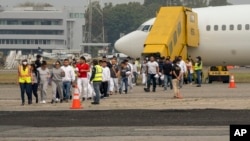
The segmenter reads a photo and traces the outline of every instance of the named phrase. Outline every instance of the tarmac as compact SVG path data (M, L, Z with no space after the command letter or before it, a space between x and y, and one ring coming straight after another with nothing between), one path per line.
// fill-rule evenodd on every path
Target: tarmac
M229 84L219 83L205 84L198 88L193 85L185 85L181 90L184 99L173 99L173 90L163 91L163 87L158 87L155 93L145 93L142 86L135 86L132 92L120 95L120 94L113 95L108 98L102 99L100 105L91 105L91 101L86 101L82 103L84 109L78 110L70 110L71 102L67 103L45 104L36 104L21 106L19 85L0 85L0 140L11 140L16 141L23 140L58 140L62 141L66 140L107 141L192 141L229 141L229 124L250 124L250 88L248 83L240 83L236 84L237 88L228 88ZM51 88L49 88L47 101L51 101Z

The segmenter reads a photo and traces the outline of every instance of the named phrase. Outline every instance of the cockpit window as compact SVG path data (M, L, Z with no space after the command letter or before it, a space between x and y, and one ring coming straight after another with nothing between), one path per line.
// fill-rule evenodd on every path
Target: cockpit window
M136 30L138 30L146 32L150 31L152 27L152 25L142 25Z
M145 25L142 30L143 31L148 31L150 27L150 25Z

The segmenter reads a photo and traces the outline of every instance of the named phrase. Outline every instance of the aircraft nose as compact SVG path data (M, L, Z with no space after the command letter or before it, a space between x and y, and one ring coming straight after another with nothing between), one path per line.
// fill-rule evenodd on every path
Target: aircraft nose
M115 46L114 44L116 50L129 56L134 57L132 58L140 57L141 53L143 49L143 46L147 36L147 33L138 31L134 31L122 37L115 42Z

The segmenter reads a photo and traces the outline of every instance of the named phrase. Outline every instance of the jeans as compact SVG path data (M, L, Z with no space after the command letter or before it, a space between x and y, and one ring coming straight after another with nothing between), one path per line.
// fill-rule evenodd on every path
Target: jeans
M157 89L156 88L156 80L155 76L154 78L155 74L148 74L147 79L147 88L150 89L151 82L152 80L153 86L153 90Z
M164 89L167 90L168 83L170 83L170 89L174 88L173 87L172 82L172 76L170 75L164 75Z
M133 79L133 83L137 84L138 74L137 72L133 72L134 78Z
M96 94L94 98L94 102L99 103L100 99L100 86L101 82L93 82L93 85L95 93Z
M193 75L193 73L188 72L188 82L191 83L192 83Z
M125 86L125 91L127 94L128 82L128 78L126 77L122 77L120 82L120 86L119 91L121 92L123 89L123 83Z
M70 94L71 82L70 81L67 81L63 82L63 95L65 99L69 99Z
M105 97L109 96L108 95L108 81L104 81L106 82L101 82L100 89L101 94Z
M28 101L31 102L32 98L32 87L31 89L32 85L31 83L18 83L20 84L21 94L22 103L23 103L25 102L25 98L24 94L26 91L27 98L28 96Z
M201 85L201 70L196 70L197 82L198 85Z
M34 85L33 83L31 87L34 97L35 95L36 100L38 97L38 83L34 83ZM31 99L32 101L32 97L31 95Z

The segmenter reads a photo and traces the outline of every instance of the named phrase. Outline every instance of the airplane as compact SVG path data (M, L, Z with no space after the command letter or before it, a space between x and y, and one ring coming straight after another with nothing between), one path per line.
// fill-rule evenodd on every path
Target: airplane
M63 60L66 59L75 58L75 55L70 53L63 52L59 51L61 52L51 53L46 52L42 49L40 48L42 47L38 47L38 53L43 57L51 59L59 59Z
M67 59L74 58L74 54L64 53L50 53L43 51L41 55L43 57L45 57L51 59L61 59L62 60Z
M207 7L205 8L197 8L191 9L198 14L198 25L200 36L200 43L198 48L194 48L188 47L188 56L194 57L201 56L204 64L209 66L222 65L246 65L250 64L250 18L247 18L247 14L250 13L250 5L232 5L230 6ZM127 34L119 39L115 43L115 49L122 53L130 56L134 58L140 57L144 47L144 43L153 25L156 18L152 18L141 25L137 30Z

